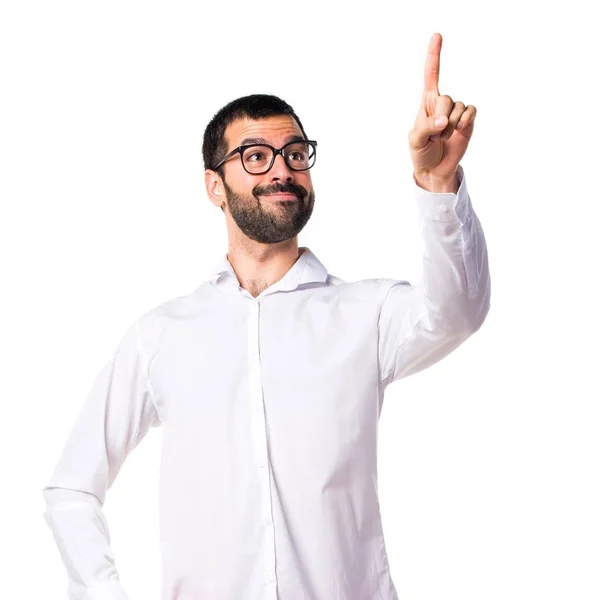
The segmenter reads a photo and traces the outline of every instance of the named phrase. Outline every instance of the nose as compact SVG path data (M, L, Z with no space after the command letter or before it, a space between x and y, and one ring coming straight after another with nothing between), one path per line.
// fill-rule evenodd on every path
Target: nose
M269 172L269 177L271 181L278 180L282 180L292 182L294 181L294 173L287 165L282 155L278 154L275 158L274 164Z

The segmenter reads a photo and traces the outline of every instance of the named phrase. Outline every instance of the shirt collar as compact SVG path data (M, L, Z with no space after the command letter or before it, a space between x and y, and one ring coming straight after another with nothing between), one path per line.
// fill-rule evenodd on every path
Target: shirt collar
M299 250L303 251L301 255L282 279L271 286L272 291L288 291L296 289L299 285L304 284L318 282L326 282L328 274L326 267L322 264L313 252L307 247L300 247ZM209 275L209 281L216 283L222 279L232 278L240 285L234 270L225 253L221 257L216 266Z

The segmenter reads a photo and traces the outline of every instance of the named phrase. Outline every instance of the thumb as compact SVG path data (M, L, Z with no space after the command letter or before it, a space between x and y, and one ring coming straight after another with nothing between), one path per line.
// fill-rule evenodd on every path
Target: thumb
M424 147L428 142L431 137L441 133L448 123L448 117L444 115L435 115L423 121L423 125L413 133L413 144L418 148Z

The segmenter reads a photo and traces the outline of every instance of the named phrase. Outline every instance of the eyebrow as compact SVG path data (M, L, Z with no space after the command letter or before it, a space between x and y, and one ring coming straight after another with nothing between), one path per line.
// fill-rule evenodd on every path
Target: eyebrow
M259 137L247 137L240 142L239 146L250 144L270 144L265 138ZM287 138L285 143L306 141L304 137L296 135L292 135Z

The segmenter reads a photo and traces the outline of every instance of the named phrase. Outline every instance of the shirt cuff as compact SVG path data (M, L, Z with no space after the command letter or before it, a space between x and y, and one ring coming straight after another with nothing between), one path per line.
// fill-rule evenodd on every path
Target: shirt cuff
M469 208L469 199L463 167L460 164L457 169L457 176L459 183L459 187L456 193L438 193L430 192L422 188L418 185L413 172L413 179L414 187L420 213L424 216L430 218L437 220L451 221L457 218L463 223L465 222Z

